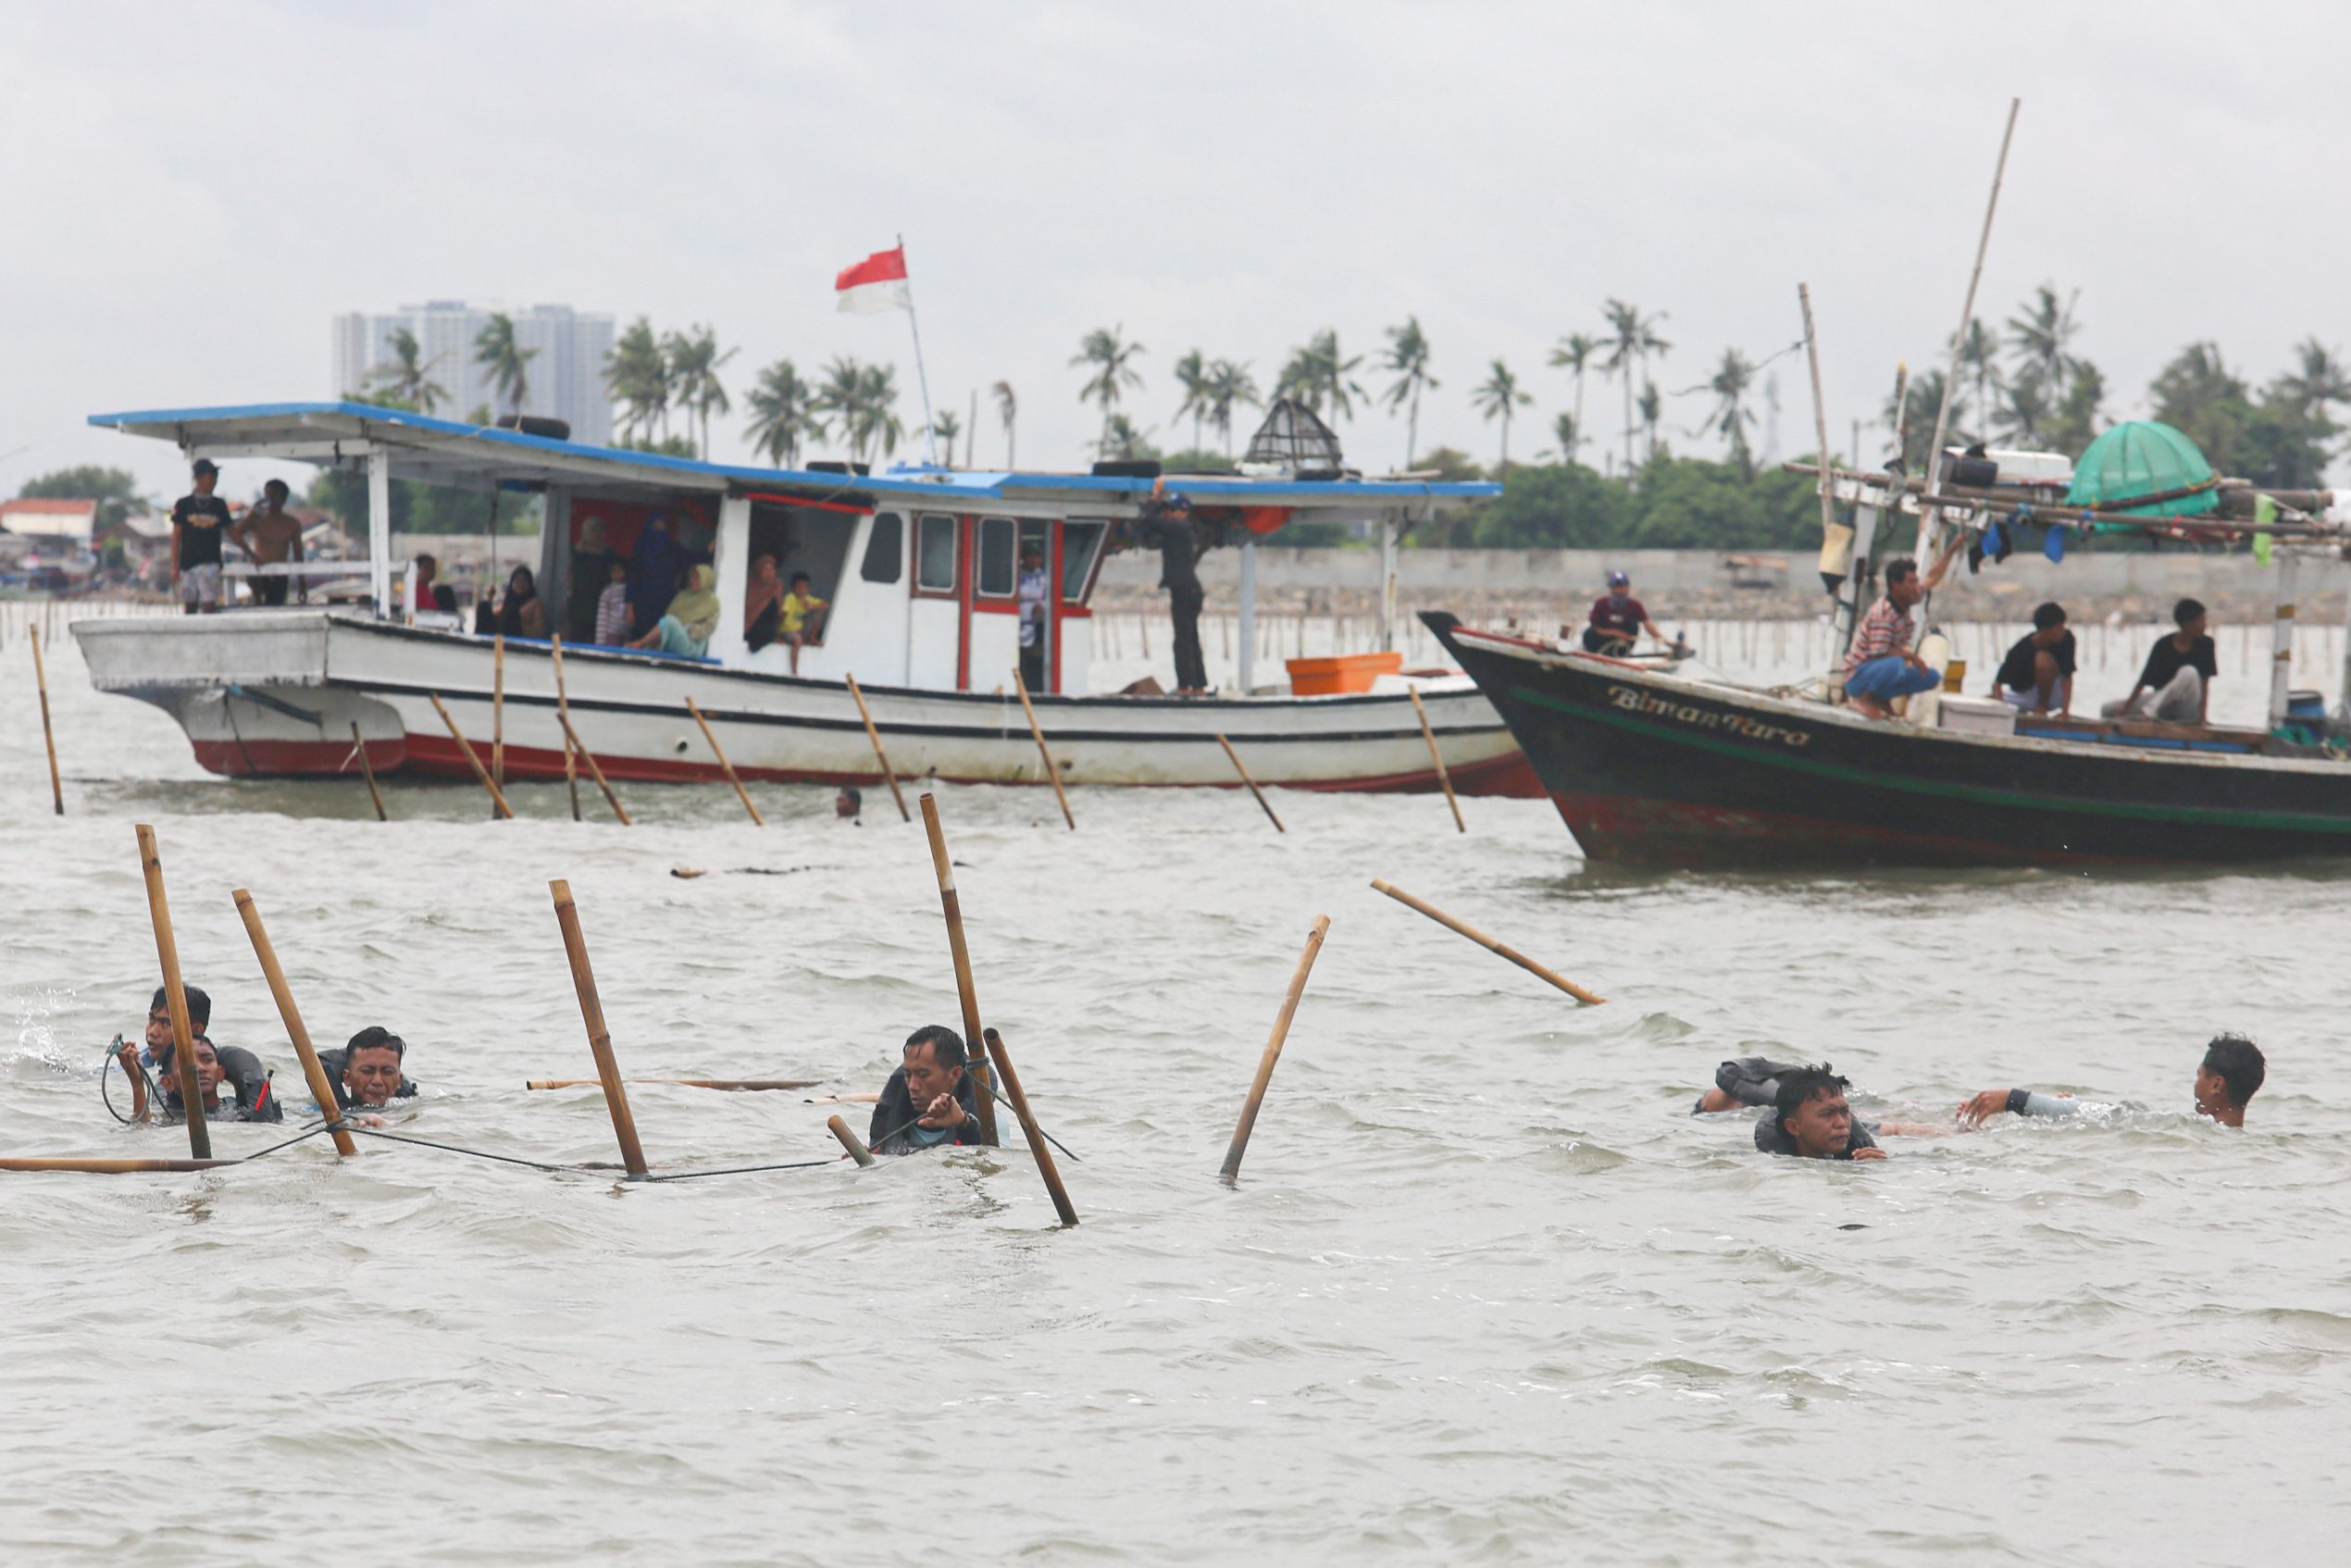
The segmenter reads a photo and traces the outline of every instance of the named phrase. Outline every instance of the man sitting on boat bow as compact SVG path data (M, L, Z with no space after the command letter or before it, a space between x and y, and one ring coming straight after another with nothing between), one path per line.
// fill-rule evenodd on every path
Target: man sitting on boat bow
M1890 702L1926 691L1939 683L1940 674L1927 666L1912 650L1918 630L1909 611L1940 583L1962 545L1964 535L1955 536L1922 579L1915 560L1898 556L1885 565L1885 594L1870 608L1857 629L1844 666L1845 691L1856 710L1873 720L1891 717Z
M985 1144L978 1119L976 1083L966 1068L966 1050L959 1034L942 1026L927 1026L914 1031L904 1044L902 1064L893 1072L879 1097L869 1127L868 1142L874 1154L893 1155L948 1146Z
M1586 651L1615 657L1628 656L1635 650L1636 634L1644 629L1661 644L1668 641L1651 622L1644 604L1631 594L1629 574L1620 569L1608 574L1609 591L1594 602L1582 640Z

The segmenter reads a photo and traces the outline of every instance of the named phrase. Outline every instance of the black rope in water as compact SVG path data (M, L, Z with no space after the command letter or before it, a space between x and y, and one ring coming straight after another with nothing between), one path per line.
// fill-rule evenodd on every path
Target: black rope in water
M342 1123L322 1121L296 1136L239 1158L237 1164L249 1163L283 1149L343 1126Z
M649 1174L641 1179L652 1182L667 1182L712 1176L822 1167L836 1164L845 1155L824 1159L791 1163L707 1170Z
M346 1130L364 1136L450 1151L497 1162L513 1164L541 1171L560 1173L585 1168L547 1164L516 1157L489 1152L351 1125Z

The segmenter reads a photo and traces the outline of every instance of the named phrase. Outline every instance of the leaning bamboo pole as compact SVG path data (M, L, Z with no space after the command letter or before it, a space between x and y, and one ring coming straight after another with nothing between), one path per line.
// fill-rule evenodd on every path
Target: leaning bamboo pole
M236 889L232 896L301 1065L307 1084L321 1112L330 1118L330 1135L340 1156L355 1156L356 1142L340 1122L340 1100L307 1032L254 900L246 890Z
M1256 1121L1312 969L1331 924L1327 915L1318 915L1292 976L1219 1174L1227 1182L1236 1179Z
M1026 1139L1041 1177L1063 1224L1073 1226L1080 1222L1051 1155L1044 1135L1035 1121L1017 1076L998 1031L991 1027L984 1030L985 1048L1004 1085L1006 1094Z
M1372 887L1527 971L1587 1005L1601 1005L1605 999L1568 980L1540 964L1416 897L1379 878L1373 879Z
M835 1114L827 1119L827 1128L840 1143L847 1153L861 1167L875 1165L876 1158L841 1116Z
M716 1079L636 1078L623 1080L629 1084L688 1087L712 1090L737 1092L792 1090L817 1086L826 1080ZM527 1080L528 1090L547 1090L602 1086L601 1078L584 1079L547 1079Z
M877 728L854 675L846 675L847 686L859 710L863 723L885 780L902 815L902 820L911 822L912 818L896 775L884 748Z
M997 1145L998 1136L989 1071L984 1053L982 1027L957 890L933 795L926 791L919 801L930 846L949 939L952 964L967 1042L967 1061L983 1091L976 1098L983 1136L988 1145Z
M353 720L351 728L355 748L378 820L381 822L388 821L388 815L372 769L372 765L358 723Z
M633 826L632 820L614 790L592 753L585 747L566 719L562 719L567 744L587 765L592 777L619 822L624 826Z
M195 1172L242 1164L242 1160L204 1157L188 1159L145 1158L0 1157L0 1171L27 1172L76 1172L93 1174L126 1174L157 1172Z
M39 628L29 628L31 653L35 671L41 717L49 775L52 785L54 813L61 817L64 814L60 774L55 743L51 712L46 687Z
M503 723L504 676L504 635L499 632L493 639L492 755L491 776L502 790L504 779L504 750Z
M563 671L561 633L554 633L551 640L552 672L557 697L557 712L565 740L565 775L572 817L576 823L582 820L578 775L578 757L572 740L572 729L568 718L567 694Z
M180 1085L192 1157L209 1161L212 1151L193 1045L194 1031L189 1014L168 910L155 829L142 823L135 828L174 1044L174 1067Z
M574 901L567 880L554 879L550 888L589 1041L626 1169L631 1177L643 1177L649 1170L639 1139L602 1007Z
M1408 688L1408 692L1434 765L1436 773L1460 832L1466 834L1466 826L1416 684Z
M733 788L754 824L764 828L764 817L751 799L718 741L714 731L692 697L685 698L685 705L700 728L717 760L725 778Z
M1286 833L1286 828L1226 736L1219 732L1216 738L1251 794L1279 833Z
M1075 822L1057 766L1044 737L1030 699L1022 672L1015 666L1014 671L1016 688L1032 736L1039 751L1046 776L1052 788L1068 828L1074 831Z
M514 815L497 784L460 729L437 693L428 692L429 699L444 723L453 740L492 800L496 817L513 820Z

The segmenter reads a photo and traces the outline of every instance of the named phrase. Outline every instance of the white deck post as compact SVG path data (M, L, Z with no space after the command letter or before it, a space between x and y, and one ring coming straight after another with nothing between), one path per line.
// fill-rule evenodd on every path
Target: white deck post
M2343 652L2341 693L2337 710L2351 715L2351 585L2346 585L2346 605Z
M1240 574L1239 604L1236 631L1238 645L1237 684L1242 696L1250 695L1253 689L1254 628L1257 569L1255 535L1246 533L1240 544Z
M390 618L393 613L391 583L392 529L389 453L379 445L367 455L368 533L370 565L369 580L376 614L380 618Z
M1383 650L1393 650L1396 645L1395 629L1398 581L1398 525L1396 513L1390 511L1382 513L1380 524L1382 568L1382 585L1380 605L1380 626L1381 646Z
M2293 642L2296 611L2295 601L2299 554L2290 549L2277 551L2278 578L2273 619L2272 659L2269 702L2269 724L2273 729L2285 720L2292 677Z

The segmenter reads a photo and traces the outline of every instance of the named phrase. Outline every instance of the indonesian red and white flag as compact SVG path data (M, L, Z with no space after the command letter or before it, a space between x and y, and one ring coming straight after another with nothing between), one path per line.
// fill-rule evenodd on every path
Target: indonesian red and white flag
M836 283L838 308L844 312L868 313L895 308L911 308L911 293L902 245L878 252L838 273Z

